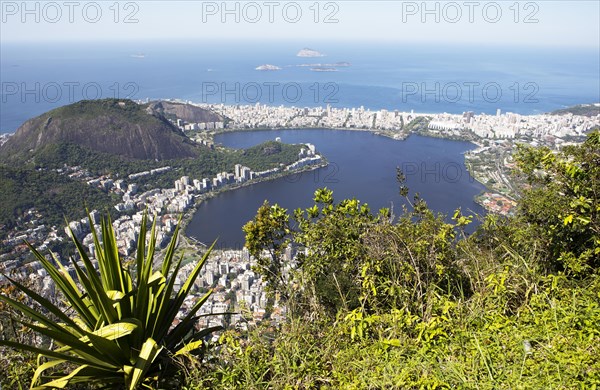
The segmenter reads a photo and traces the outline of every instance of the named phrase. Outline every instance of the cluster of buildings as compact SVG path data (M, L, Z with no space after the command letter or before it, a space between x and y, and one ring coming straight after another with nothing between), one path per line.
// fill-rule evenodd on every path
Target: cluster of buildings
M203 327L233 325L244 329L261 321L267 313L268 304L264 281L252 269L256 265L256 261L245 248L241 250L227 250L214 252L205 264L195 283L195 288L190 296L184 303L177 317L181 318L187 314L194 304L208 289L212 289L213 293L209 299L202 307L199 312L202 316L199 325ZM269 315L271 319L277 321L283 319L285 315L285 308L278 306L276 301L271 306ZM185 281L197 263L193 261L182 267L176 285ZM287 250L283 260L290 260L291 250ZM221 313L234 313L225 316Z
M143 177L151 175L159 174L171 170L171 166L167 166L145 171L139 172L137 173L131 174L127 177L130 179L134 179Z
M494 213L504 215L509 215L513 213L516 208L517 204L515 201L501 194L489 192L486 192L481 195L478 198L479 203L484 207Z
M269 308L264 281L252 270L257 261L245 249L241 250L213 251L195 281L190 294L186 299L177 315L177 321L181 320L193 307L198 300L210 289L214 292L198 313L201 317L199 321L199 327L224 326L230 325L245 329L262 321L268 311L271 320L280 321L285 317L285 308L281 307L275 301ZM38 260L13 270L11 277L28 281L31 286L42 295L55 303L60 304L54 282ZM132 241L135 245L142 216L140 212L131 219L120 218L113 223L119 243ZM88 218L77 221L72 221L65 230L83 240L92 255L96 252L90 231L91 227ZM177 292L196 266L199 256L181 267L176 277L174 287ZM156 221L159 240L163 227L172 232L176 222L171 216L162 216ZM97 211L91 211L91 224L99 231L100 216ZM70 263L65 266L70 275L76 279L75 267ZM284 253L284 260L291 261L292 251L290 247ZM94 267L98 269L97 259L91 258ZM80 260L77 265L84 269L84 265ZM3 270L7 268L7 264L2 264ZM149 214L150 223L154 218Z
M588 130L600 124L600 115L593 117L569 114L559 115L548 114L530 115L522 115L510 112L502 114L499 109L495 115L484 114L476 115L472 112L466 112L461 115L449 114L445 113L428 115L431 119L429 125L430 130L443 132L462 131L469 131L478 137L484 139L514 139L524 136L539 139L550 136L554 138L559 145L563 138L570 136L584 136Z
M183 131L192 131L215 130L219 130L224 128L225 124L223 121L213 122L186 122L181 119L177 119L176 124L179 129Z
M52 243L63 241L63 238L58 230L54 226L50 227L43 223L43 216L36 210L32 208L26 211L23 216L21 223L23 227L21 230L11 232L7 238L2 242L2 246L8 250L0 255L0 274L23 276L27 274L25 271L20 269L22 265L22 257L29 253L29 249L25 242L29 242L36 246L39 250L46 250ZM0 275L0 281L2 276Z
M329 105L325 107L302 108L281 106L276 107L258 104L252 105L201 105L230 119L226 127L233 129L307 127L341 128L350 129L381 130L401 130L404 124L409 122L415 117L414 113L405 113L397 111L380 110L374 111L366 109L362 106L358 108L333 108Z
M467 132L480 139L513 139L523 136L538 138L549 136L554 137L559 144L565 136L584 136L586 131L600 123L600 115L593 117L569 114L559 115L550 114L524 115L509 112L503 114L499 108L495 115L481 114L466 112L462 114L401 112L397 110L370 110L363 107L356 108L308 107L303 108L279 106L277 107L258 104L252 105L235 105L213 104L201 106L231 119L226 128L235 129L272 128L317 127L340 129L380 130L398 132L415 119L419 117L427 117L429 121L429 131L435 135L456 137Z
M113 221L112 225L117 237L117 244L120 253L126 256L134 255L137 245L137 240L140 230L141 222L144 216L144 211L141 210L131 215L124 215ZM72 232L75 237L80 240L87 249L89 254L94 258L96 251L95 244L93 239L92 228L97 232L101 232L100 223L100 213L95 210L90 213L91 219L91 226L88 218L69 222L65 228L65 235L70 236ZM178 215L174 214L169 214L157 215L148 213L149 224L155 222L157 243L160 247L166 245L178 221Z

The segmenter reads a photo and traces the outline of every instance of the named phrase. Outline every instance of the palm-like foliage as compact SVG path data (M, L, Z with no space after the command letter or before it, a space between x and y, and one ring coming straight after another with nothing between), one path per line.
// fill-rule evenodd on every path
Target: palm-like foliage
M179 353L202 351L204 337L215 331L218 327L196 330L197 312L210 296L211 290L199 300L175 327L174 320L209 254L212 246L198 263L178 292L174 291L176 277L183 260L174 261L179 226L177 227L164 255L161 270L154 270L153 266L156 244L155 223L152 227L150 238L146 244L147 220L144 216L140 229L135 264L126 268L121 262L110 218L103 219L101 226L102 244L96 231L92 229L99 271L97 271L81 243L70 233L84 267L79 266L75 259L71 259L76 275L75 279L70 276L66 268L55 258L56 267L33 247L29 246L65 298L64 305L59 307L17 281L10 279L13 284L44 308L44 312L35 310L19 301L0 295L0 299L22 313L26 319L20 321L26 326L53 340L57 347L50 349L0 339L0 344L39 353L38 367L32 380L32 388L40 389L63 388L70 384L83 382L99 384L103 387L134 389L154 382ZM60 364L75 368L68 373L57 373ZM71 308L64 312L62 306Z

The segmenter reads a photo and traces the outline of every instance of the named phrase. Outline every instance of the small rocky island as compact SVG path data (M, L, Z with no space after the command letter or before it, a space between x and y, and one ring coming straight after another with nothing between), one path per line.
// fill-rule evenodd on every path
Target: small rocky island
M299 57L324 57L325 55L315 50L308 48L304 48L298 52L297 55Z
M338 62L334 63L308 63L296 65L299 67L349 67L352 65L348 62Z
M337 68L333 67L329 67L317 66L319 67L314 67L310 68L311 71L318 72L337 72L338 70Z
M262 71L277 71L282 69L283 68L274 65L268 64L263 64L265 65L261 65L255 68L255 70Z

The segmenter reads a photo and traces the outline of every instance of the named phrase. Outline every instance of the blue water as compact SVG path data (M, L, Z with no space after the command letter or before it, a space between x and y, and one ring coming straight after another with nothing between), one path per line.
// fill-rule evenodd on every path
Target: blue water
M405 201L399 194L399 187L396 181L396 167L401 167L405 172L411 198L417 191L433 210L452 216L454 210L460 207L464 213L481 215L485 212L472 199L485 188L470 176L464 166L464 152L473 148L472 143L416 136L412 136L403 141L394 140L365 132L352 131L304 129L300 130L286 130L226 133L217 136L215 141L229 147L244 148L279 137L286 143L313 143L328 159L331 165L321 169L261 183L222 193L201 203L185 232L205 243L210 243L217 238L219 247L240 249L245 241L241 227L256 215L256 211L266 199L272 204L277 203L290 210L312 206L313 192L318 188L326 187L334 191L334 200L339 201L346 198L355 198L367 203L375 214L382 207L392 207L396 216L400 214Z
M596 49L556 49L465 46L446 47L419 45L348 43L322 43L314 47L328 56L319 58L299 58L294 54L305 45L300 42L269 44L239 44L224 42L174 42L145 42L110 44L57 44L50 46L35 44L3 44L0 48L0 81L2 86L0 105L0 132L12 132L26 120L53 108L86 98L111 97L142 99L175 98L209 103L252 104L257 102L276 105L354 107L425 112L443 112L460 113L467 111L494 113L498 109L526 114L545 112L576 104L600 101L600 60ZM351 62L351 67L340 67L337 72L315 72L297 65L311 63L333 63L342 61ZM273 64L281 67L281 71L263 72L253 70L261 64ZM145 58L131 57L142 52Z

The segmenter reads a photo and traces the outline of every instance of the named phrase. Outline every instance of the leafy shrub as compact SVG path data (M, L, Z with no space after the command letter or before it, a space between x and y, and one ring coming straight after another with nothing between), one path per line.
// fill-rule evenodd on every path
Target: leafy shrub
M596 130L590 134L582 145L565 147L561 152L555 153L546 148L536 148L521 146L516 156L520 169L526 176L532 188L526 191L520 205L519 217L524 222L520 227L529 230L530 237L540 237L537 241L546 250L545 263L550 270L559 270L574 275L584 275L600 267L600 205L599 201L600 185L600 132Z
M140 229L135 263L130 268L122 264L110 218L103 219L101 227L102 243L95 229L93 232L98 271L81 244L71 232L82 265L72 257L71 262L76 274L76 280L71 277L68 270L54 257L56 266L31 246L31 250L46 270L65 300L65 306L54 304L19 282L11 280L14 285L44 309L39 311L5 295L0 295L0 300L21 312L23 325L52 340L56 347L50 348L0 339L0 344L39 354L38 365L32 380L32 387L43 389L63 388L76 383L94 384L107 388L125 388L134 389L170 378L178 369L175 360L178 355L189 353L202 354L205 343L203 339L219 327L196 330L197 313L212 292L200 299L175 327L174 320L209 254L210 249L197 264L178 292L174 291L176 277L183 257L176 261L174 257L177 242L178 228L167 248L159 270L154 270L156 242L155 225L151 229L148 246L146 242L147 220L144 216ZM62 372L61 367L70 371Z

